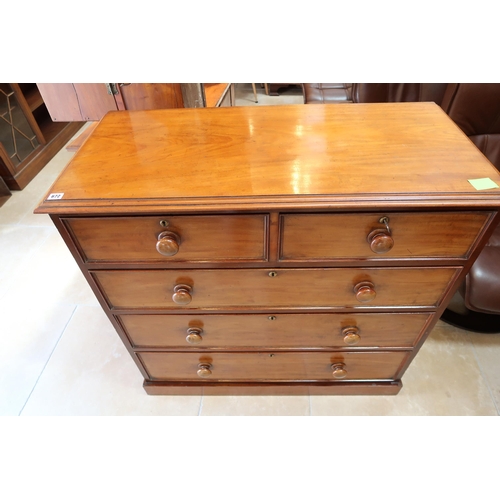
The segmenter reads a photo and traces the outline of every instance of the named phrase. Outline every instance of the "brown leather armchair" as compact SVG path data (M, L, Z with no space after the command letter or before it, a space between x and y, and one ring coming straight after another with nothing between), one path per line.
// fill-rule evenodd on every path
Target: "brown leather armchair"
M399 102L432 101L440 104L448 84L444 83L332 83L303 83L304 100L305 104L324 103L322 104L330 103L353 102L357 103L384 102Z
M442 317L444 321L468 330L486 333L500 333L500 224L493 233L487 245L476 260L462 285ZM448 84L441 106L444 110L492 163L500 171L500 84Z
M352 89L352 96L353 102L358 103L391 102L434 102L440 105L448 85L447 83L374 83L368 84L364 83L354 83Z

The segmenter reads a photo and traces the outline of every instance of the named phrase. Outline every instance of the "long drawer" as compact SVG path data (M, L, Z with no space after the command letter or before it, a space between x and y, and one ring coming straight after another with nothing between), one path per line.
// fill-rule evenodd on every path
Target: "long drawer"
M201 315L150 315L123 315L119 318L134 347L183 348L199 349L212 348L251 348L255 349L302 348L370 348L391 347L412 348L432 316L428 313L398 314L367 313L351 314L338 313L336 314L249 314Z
M467 258L482 229L493 214L489 212L436 212L431 213L347 214L286 214L281 216L281 238L280 256L281 260L323 260L361 258L379 258L384 259L407 258Z
M400 352L294 352L256 353L228 353L224 352L207 354L201 353L183 353L141 352L137 354L152 380L192 380L201 381L205 380L276 381L353 380L393 380L409 354L405 351Z
M263 261L267 259L267 215L252 214L250 215L198 216L144 217L108 217L70 218L64 219L65 223L80 249L84 260L90 262L177 262L181 261L200 262L214 262L228 260L236 260Z
M268 309L283 308L380 307L437 307L446 289L458 275L460 267L415 268L364 268L292 269L182 270L135 270L125 271L111 270L91 271L92 275L102 290L110 306L116 308L205 309L235 307Z

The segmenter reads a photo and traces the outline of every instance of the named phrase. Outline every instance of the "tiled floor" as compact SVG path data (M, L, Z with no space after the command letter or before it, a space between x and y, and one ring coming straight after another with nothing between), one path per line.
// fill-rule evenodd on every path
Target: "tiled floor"
M356 397L197 397L155 397L146 395L142 388L142 377L102 311L66 247L46 215L33 215L33 210L73 154L63 149L23 191L16 192L0 210L0 333L2 348L0 352L0 415L326 415L498 415L500 404L500 335L473 334L439 323L403 378L403 389L398 396ZM301 91L291 88L278 97L266 96L258 84L259 105L302 103ZM255 105L250 84L237 85L237 105Z

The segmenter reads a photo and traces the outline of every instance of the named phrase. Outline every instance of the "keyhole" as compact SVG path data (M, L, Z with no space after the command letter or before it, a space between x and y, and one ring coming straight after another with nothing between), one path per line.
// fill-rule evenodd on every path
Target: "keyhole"
M275 277L279 274L278 273L274 271L270 271L272 272L269 272L269 276L271 277Z
M164 227L168 227L169 226L169 222L166 220L161 220L160 222L160 226Z

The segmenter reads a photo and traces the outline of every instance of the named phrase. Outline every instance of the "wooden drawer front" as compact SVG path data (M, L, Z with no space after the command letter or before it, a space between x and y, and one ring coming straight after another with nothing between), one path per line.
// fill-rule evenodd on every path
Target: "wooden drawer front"
M321 260L357 258L375 258L382 259L428 257L467 258L471 248L482 228L490 217L491 213L471 212L457 212L455 213L412 213L374 214L291 214L282 216L282 241L280 255L281 260L301 260L316 259ZM392 249L384 253L375 253L371 249L368 237L373 230L386 228L384 224L378 221L386 214L389 219L388 223L394 243Z
M222 380L274 381L355 380L393 380L409 353L408 352L359 352L313 353L309 352L239 353L171 353L142 352L137 354L142 361L152 380L195 380L199 381ZM342 363L347 374L342 380L334 378L332 365ZM200 363L208 365L212 375L201 378L198 373Z
M267 215L228 215L226 216L188 216L154 217L80 218L64 219L81 249L86 261L130 261L169 262L190 261L194 262L232 260L251 260L262 261L267 259L266 242ZM179 236L179 250L174 256L165 256L159 253L156 248L158 237L163 231L169 231ZM162 227L159 221L168 221L168 226Z
M344 314L260 314L218 315L122 315L120 319L134 347L160 347L201 349L206 348L331 348L395 347L412 348L416 342L432 314L382 314L378 313Z
M105 294L110 305L117 308L203 309L240 307L247 308L303 308L413 306L436 307L440 301L445 290L461 269L452 267L434 268L416 268L350 269L280 269L273 271L268 269L216 270L95 271L91 272ZM354 291L357 284L373 282L376 296L371 302L359 302ZM174 287L188 285L193 288L190 293L191 301L187 304L181 305L173 301Z

